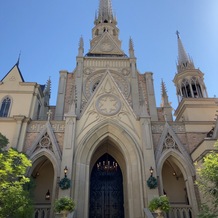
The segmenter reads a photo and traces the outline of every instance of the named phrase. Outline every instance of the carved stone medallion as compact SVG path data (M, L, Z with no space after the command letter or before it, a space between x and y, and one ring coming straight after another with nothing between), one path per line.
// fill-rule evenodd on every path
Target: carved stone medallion
M108 52L113 50L113 45L112 44L108 42L105 42L101 44L101 50L105 52Z
M117 114L120 111L121 107L121 103L118 97L114 95L110 94L104 94L97 99L96 104L96 108L99 113L103 115L110 116Z

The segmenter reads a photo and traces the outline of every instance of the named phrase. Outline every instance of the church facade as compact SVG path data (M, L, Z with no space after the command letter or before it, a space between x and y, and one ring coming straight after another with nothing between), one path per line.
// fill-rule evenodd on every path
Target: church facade
M122 50L116 18L112 12L111 1L100 0L98 12L95 18L89 52L84 54L83 38L80 37L76 66L73 72L60 71L56 106L49 105L51 80L45 85L40 85L36 82L25 82L17 62L12 68L2 79L0 83L0 132L9 139L9 145L27 154L33 163L27 174L35 180L36 185L34 198L35 212L35 217L54 217L53 205L55 200L63 196L71 196L75 201L77 206L73 217L80 218L108 217L131 218L138 218L147 217L145 209L152 198L159 195L167 195L170 201L171 207L169 217L196 217L201 203L201 197L195 182L197 176L194 163L201 160L206 153L214 149L213 145L218 138L218 123L215 119L218 106L218 99L208 97L203 73L195 67L194 63L187 54L183 46L179 33L177 33L178 47L178 55L177 72L173 80L178 98L178 106L173 117L164 81L161 85L162 101L160 108L156 106L153 79L153 75L150 71L140 74L136 66L136 60L132 39L129 40L129 52L128 56ZM63 179L67 177L70 181L70 186L65 188L58 186Z

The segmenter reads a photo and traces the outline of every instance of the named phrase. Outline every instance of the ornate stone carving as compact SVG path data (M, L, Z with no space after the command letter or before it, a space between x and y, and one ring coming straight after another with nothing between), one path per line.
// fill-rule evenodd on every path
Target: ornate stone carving
M84 72L86 75L90 75L92 73L92 69L90 68L86 68L85 67Z
M164 128L165 123L161 123L163 124L153 124L152 127L152 133L162 133ZM173 125L171 126L174 132L177 133L181 133L185 132L185 128L184 125L178 124Z
M102 43L100 47L101 50L105 52L108 52L113 50L114 48L114 47L110 42L106 42L106 41Z
M121 105L121 103L117 96L110 94L104 94L97 99L96 104L96 108L100 114L101 113L102 115L111 116L116 114L120 111Z
M89 75L86 79L85 84L83 88L83 92L87 100L88 100L97 86L97 85L101 80L105 73L105 71L99 71L101 72L96 72ZM128 80L123 76L116 72L110 71L110 72L117 84L121 91L127 99L129 99L130 91L130 85Z
M48 135L49 134L45 134L41 139L39 142L39 146L42 148L50 148L51 146L51 141Z
M168 133L164 141L164 148L167 149L174 148L172 149L177 149L178 147L175 141L172 136Z
M33 122L35 121L31 122L28 126L27 132L39 132L43 129L45 128L45 122ZM58 123L52 123L52 125L51 125L54 132L64 132L65 126L62 121L62 123L60 122L56 122Z
M122 68L122 73L124 76L128 76L130 72L128 68L124 68L123 70Z

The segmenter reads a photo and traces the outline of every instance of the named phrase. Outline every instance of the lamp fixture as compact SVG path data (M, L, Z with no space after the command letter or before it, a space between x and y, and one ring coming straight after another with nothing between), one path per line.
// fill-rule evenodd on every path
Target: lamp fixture
M180 179L178 178L183 178L182 172L179 176L174 170L173 174L174 178L175 176L178 181Z
M68 169L67 166L65 166L64 171L65 179L67 176Z
M107 171L107 172L110 171L108 172L112 171L116 171L117 169L118 164L117 163L113 161L112 165L111 163L110 165L110 161L104 161L101 163L102 162L97 163L97 168L98 170Z
M151 165L150 170L151 178L153 175L154 170Z
M50 195L49 188L45 196L45 200L50 200Z
M105 172L112 172L117 171L118 163L114 161L110 161L108 160L108 156L107 154L106 160L101 162L100 160L97 164L97 169L102 171Z

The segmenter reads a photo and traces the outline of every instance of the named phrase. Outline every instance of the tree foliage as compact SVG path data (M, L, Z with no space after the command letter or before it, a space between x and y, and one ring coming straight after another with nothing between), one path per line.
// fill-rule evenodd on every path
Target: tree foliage
M217 153L218 145L218 141L215 145L216 150L211 152L204 157L202 165L199 167L197 172L199 177L198 176L197 183L198 185L203 197L204 202L202 205L202 209L201 213L198 217L205 218L213 218L218 217L218 151Z
M2 134L0 136L1 149L0 147L0 218L5 218L9 217L18 218L27 218L31 217L32 209L32 203L29 196L29 191L24 188L30 181L25 175L27 168L31 166L31 162L28 159L25 154L19 152L11 148L5 151L4 148L8 142ZM3 138L3 144L1 143Z

